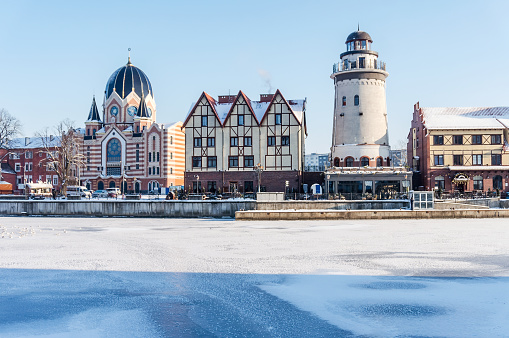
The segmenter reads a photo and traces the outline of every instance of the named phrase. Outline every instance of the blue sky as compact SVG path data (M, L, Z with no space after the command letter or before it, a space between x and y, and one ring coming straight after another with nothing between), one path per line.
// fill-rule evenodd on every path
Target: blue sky
M387 63L389 75L387 82L387 100L390 142L394 148L406 140L414 104L418 101L424 106L508 106L509 55L507 14L509 10L509 1L369 1L357 2L337 1L178 1L3 1L0 25L0 108L5 108L23 123L23 135L30 136L45 127L50 127L67 117L81 127L88 114L93 95L102 103L105 84L112 72L127 62L127 49L131 48L132 62L147 74L153 86L157 105L158 123L184 120L191 105L204 90L215 97L242 90L253 100L258 100L260 94L279 88L287 99L308 99L306 152L328 152L331 142L334 88L330 76L333 63L338 61L348 34L357 29L357 24L374 38L373 49L379 52L379 59Z

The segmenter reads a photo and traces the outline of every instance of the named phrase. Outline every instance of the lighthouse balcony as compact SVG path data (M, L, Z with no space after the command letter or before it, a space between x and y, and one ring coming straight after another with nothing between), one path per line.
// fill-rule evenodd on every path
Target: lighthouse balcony
M359 62L359 65L356 61L352 62L348 62L348 60L344 60L346 61L333 64L333 74L338 73L346 71L354 71L359 70L361 71L365 69L374 69L379 70L386 71L386 63L378 60L373 60L373 62Z

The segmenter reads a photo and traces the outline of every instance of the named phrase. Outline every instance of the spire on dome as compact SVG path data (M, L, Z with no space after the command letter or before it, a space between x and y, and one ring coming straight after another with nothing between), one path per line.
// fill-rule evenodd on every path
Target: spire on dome
M126 64L131 65L132 64L130 58L130 54L131 48L128 48L129 55L128 56L128 63Z
M95 95L94 94L93 100L88 117L87 121L85 122L101 122L100 116L97 107L95 97Z
M142 96L138 110L136 116L139 118L150 118L150 115L147 107L146 104L144 95L142 93Z

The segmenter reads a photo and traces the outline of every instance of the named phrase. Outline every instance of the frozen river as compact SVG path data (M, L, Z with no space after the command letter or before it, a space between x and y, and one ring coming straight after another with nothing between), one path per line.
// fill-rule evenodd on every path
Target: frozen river
M237 337L251 336L272 337L381 337L436 336L459 337L473 336L488 337L506 336L509 331L509 222L504 219L437 220L238 222L230 220L100 218L21 218L0 218L0 337L154 337L177 336Z

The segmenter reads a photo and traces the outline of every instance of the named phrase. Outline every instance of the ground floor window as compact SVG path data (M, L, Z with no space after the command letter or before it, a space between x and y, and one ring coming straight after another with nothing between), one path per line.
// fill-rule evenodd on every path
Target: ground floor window
M217 192L217 182L215 181L208 181L207 184L207 191L213 194Z
M495 189L502 190L503 186L502 180L502 176L497 175L493 177L493 189Z
M136 181L138 182L135 182L134 186L135 190L135 193L140 193L141 188L140 186L140 182Z
M104 190L104 183L101 181L99 181L98 184L97 189L100 190Z
M337 192L340 193L362 193L363 191L363 182L361 181L357 181L343 182L339 181L337 185Z
M473 179L473 189L476 190L483 190L483 180L482 176L474 176Z
M200 193L202 190L201 186L201 182L199 181L193 181L193 193Z
M253 192L254 190L254 188L253 181L244 181L245 192Z
M365 193L373 193L373 181L366 181L364 182L365 186Z
M439 189L444 190L445 188L445 180L443 176L437 176L435 179L435 189Z

